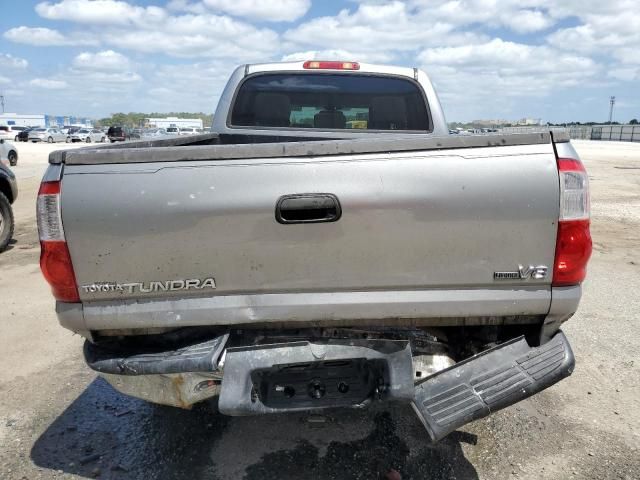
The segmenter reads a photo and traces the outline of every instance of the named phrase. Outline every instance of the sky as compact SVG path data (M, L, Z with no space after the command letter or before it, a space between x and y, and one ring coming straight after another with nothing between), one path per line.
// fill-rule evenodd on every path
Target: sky
M119 111L162 112L176 111L213 112L228 77L235 65L285 60L334 59L418 67L427 72L436 87L448 121L536 118L552 122L608 120L609 96L616 96L614 120L623 122L640 117L640 0L411 0L403 1L351 0L343 1L277 0L66 0L56 1L0 0L0 93L5 96L6 112L88 116L96 119Z

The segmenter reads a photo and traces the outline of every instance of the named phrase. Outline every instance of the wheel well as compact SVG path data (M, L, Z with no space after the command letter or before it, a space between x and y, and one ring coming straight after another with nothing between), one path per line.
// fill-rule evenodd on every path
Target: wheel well
M14 201L12 191L8 182L5 178L0 177L0 192L4 194L11 204Z

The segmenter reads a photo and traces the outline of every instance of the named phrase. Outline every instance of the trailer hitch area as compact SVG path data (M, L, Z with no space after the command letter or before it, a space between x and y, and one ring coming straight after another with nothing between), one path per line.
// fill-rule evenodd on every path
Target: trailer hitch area
M409 341L376 340L331 339L323 341L304 341L244 347L233 347L226 350L224 362L224 372L218 406L221 413L236 416L338 407L358 407L377 399L391 401L411 402L414 397L414 382L411 349Z

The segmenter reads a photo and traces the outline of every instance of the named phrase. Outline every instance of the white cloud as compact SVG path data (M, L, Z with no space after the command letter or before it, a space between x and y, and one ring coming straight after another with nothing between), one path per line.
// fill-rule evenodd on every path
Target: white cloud
M13 55L0 53L0 68L22 69L26 69L28 65L28 61L24 59L12 56Z
M640 68L616 68L612 69L608 72L608 76L615 79L625 81L629 81L640 80Z
M53 45L51 46L69 45L73 44L65 36L56 30L45 28L34 28L23 26L10 29L4 33L4 37L9 40L18 43L22 43L39 46Z
M114 25L139 24L153 24L164 20L167 15L163 8L155 6L143 7L135 6L123 1L113 0L63 0L57 3L43 2L36 5L35 10L41 17L53 20L62 20L88 24Z
M34 27L20 26L8 30L3 34L4 38L14 42L37 46L62 46L85 45L94 45L97 41L86 36L73 34L68 36L63 34L56 30L42 27Z
M172 65L164 65L157 68L149 78L147 84L153 96L152 104L155 111L194 111L213 112L216 106L218 98L235 66L235 62L215 60L190 64Z
M613 51L613 55L619 62L623 64L627 64L640 65L640 48L636 47L625 47L621 48L618 48Z
M343 60L375 62L387 62L392 61L392 55L384 52L355 52L339 49L333 50L311 50L291 53L283 56L280 61L294 61L317 60Z
M502 23L507 27L518 33L529 33L547 29L555 23L552 18L538 10L531 10L523 9L504 15L501 19Z
M253 0L203 0L204 4L215 11L220 11L231 15L267 21L293 21L305 15L311 5L311 0L281 0L277 1Z
M566 0L559 4L557 10L549 9L553 14L568 17L573 15L580 23L573 27L560 29L549 35L547 39L550 44L558 48L597 55L612 54L620 58L620 49L633 49L637 53L640 42L640 13L637 0L609 0L605 2L597 0Z
M285 39L295 45L321 45L327 49L343 49L345 45L356 46L360 52L394 52L410 51L430 45L459 44L478 41L485 36L469 32L456 32L454 24L443 21L436 21L428 17L424 18L410 9L407 4L397 1L382 5L374 5L362 4L353 12L347 9L340 11L336 16L315 18L284 33Z
M14 42L40 46L102 45L146 53L155 53L178 57L205 58L234 58L239 63L247 61L263 61L280 53L281 44L278 34L270 29L257 27L249 23L224 15L215 15L209 10L202 14L188 13L177 14L160 7L140 7L118 0L63 0L57 3L44 2L37 5L36 10L44 18L75 22L83 25L82 32L77 31L64 34L50 28L19 26L11 29L4 33L5 38ZM175 0L169 6L173 9L196 10L193 4L179 0ZM241 2L230 9L246 8L248 4Z
M459 27L480 24L491 27L505 27L520 33L536 32L547 28L555 23L551 15L545 10L537 7L545 6L545 0L504 0L500 1L486 0L431 0L427 2L416 1L412 2L417 11L417 16L434 22L439 21L444 21Z
M452 47L430 48L421 52L418 57L423 69L431 76L442 99L446 111L454 112L459 119L462 112L474 112L472 116L478 118L487 112L495 110L497 105L506 110L509 104L527 98L539 98L548 96L552 91L570 87L583 86L595 81L602 67L590 58L570 53L564 53L546 46L536 46L494 39L486 43Z
M588 72L595 73L597 69L595 62L590 58L572 54L564 54L545 46L538 46L506 41L496 38L489 42L455 47L448 47L425 49L419 56L420 61L428 68L433 65L438 65L454 67L464 67L466 71L487 72L494 72L508 76L527 75L533 73L545 74L550 73L556 73L574 75L583 75Z
M81 53L75 57L72 63L74 67L86 70L123 70L128 68L130 64L130 60L125 56L112 50L107 50L95 53L87 52Z
M68 86L67 82L63 80L55 80L39 78L34 78L29 83L31 86L46 89L55 90L67 88Z
M10 84L11 82L11 81L8 77L0 76L0 84Z
M169 11L184 11L199 14L206 14L207 10L203 3L192 3L187 0L170 0L166 7Z
M196 58L234 58L237 64L246 61L257 61L269 58L279 49L278 35L270 29L258 29L247 23L237 21L228 17L211 15L183 15L176 17L170 17L159 30L132 29L128 30L110 30L103 33L102 38L104 42L122 49L128 49L146 53L161 53L177 57Z
M140 82L142 78L137 72L119 72L91 71L75 70L71 69L69 73L73 76L73 80L80 85L86 85L87 83L97 87L104 87L108 89L123 84L131 84ZM92 88L90 87L82 87L85 88Z

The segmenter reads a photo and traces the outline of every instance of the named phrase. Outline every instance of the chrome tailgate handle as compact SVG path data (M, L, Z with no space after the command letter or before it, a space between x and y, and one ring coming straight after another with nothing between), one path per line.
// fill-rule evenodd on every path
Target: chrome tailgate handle
M329 222L334 222L340 219L342 212L340 203L338 199L334 194L324 193L297 194L285 195L279 198L276 204L275 216L277 221L282 224L316 223Z

